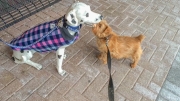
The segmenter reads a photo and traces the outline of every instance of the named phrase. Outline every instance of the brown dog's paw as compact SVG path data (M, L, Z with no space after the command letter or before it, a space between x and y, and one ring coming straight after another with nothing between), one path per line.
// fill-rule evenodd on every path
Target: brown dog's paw
M97 57L97 58L103 62L103 64L107 64L107 60L104 58L102 54L98 54Z
M131 68L135 68L137 66L133 63L130 64Z
M108 64L106 63L108 62L103 60L103 64Z
M97 57L99 60L102 60L102 55L100 54L98 54Z
M99 54L96 56L99 60L101 58L101 54Z

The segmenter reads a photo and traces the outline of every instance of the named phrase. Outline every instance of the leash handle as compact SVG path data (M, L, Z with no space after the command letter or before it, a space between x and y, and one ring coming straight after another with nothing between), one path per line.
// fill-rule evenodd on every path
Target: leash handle
M109 72L110 76L109 79L108 92L109 101L114 101L114 87L112 78L111 73L111 57L109 49L107 44L106 44L108 52L107 53L107 60Z

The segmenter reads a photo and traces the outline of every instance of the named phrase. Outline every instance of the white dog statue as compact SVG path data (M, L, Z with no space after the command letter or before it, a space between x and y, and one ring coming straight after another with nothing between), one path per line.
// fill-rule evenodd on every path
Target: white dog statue
M66 72L66 71L62 69L62 65L64 54L65 48L71 44L77 39L78 39L80 27L81 27L81 24L94 24L100 22L102 19L102 15L96 13L91 11L90 6L85 4L81 2L75 2L68 10L67 14L63 17L57 20L38 25L31 29L27 31L19 37L12 40L10 44L6 43L8 45L13 49L13 54L12 56L15 62L16 63L20 64L25 63L34 67L39 70L43 67L41 65L30 60L35 52L43 52L55 50L56 51L57 65L57 69L59 74L63 76Z

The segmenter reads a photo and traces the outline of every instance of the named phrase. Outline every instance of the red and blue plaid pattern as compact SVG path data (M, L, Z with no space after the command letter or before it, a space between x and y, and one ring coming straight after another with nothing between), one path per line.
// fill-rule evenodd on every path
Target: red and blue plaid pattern
M13 39L10 43L15 46L29 46L29 47L24 48L10 47L14 50L34 50L38 52L44 52L49 51L56 50L60 47L65 45L69 45L73 43L78 39L79 35L79 33L75 34L74 38L70 40L65 40L67 39L63 38L62 34L59 28L54 29L51 33L42 39L41 41L37 42L38 40L44 36L49 32L52 30L51 25L53 25L57 26L58 20L54 20L54 21L47 22L34 27L35 28L30 29L23 33L20 37ZM34 45L30 46L29 45L33 44Z

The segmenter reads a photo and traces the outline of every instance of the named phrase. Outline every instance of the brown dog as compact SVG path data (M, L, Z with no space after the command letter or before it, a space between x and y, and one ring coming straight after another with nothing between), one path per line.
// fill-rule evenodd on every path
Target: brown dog
M119 36L115 33L112 31L111 27L107 24L105 20L103 20L99 23L94 25L92 30L95 35L97 38L97 42L99 51L101 52L99 56L98 54L98 58L103 61L104 64L107 64L107 51L106 42L108 42L108 45L111 55L112 58L120 59L121 58L130 58L134 61L133 62L131 65L132 68L136 67L137 64L140 59L142 52L141 45L140 45L143 39L144 39L144 35L140 35L136 37L120 36Z

